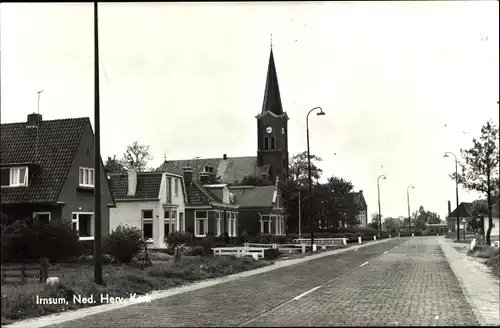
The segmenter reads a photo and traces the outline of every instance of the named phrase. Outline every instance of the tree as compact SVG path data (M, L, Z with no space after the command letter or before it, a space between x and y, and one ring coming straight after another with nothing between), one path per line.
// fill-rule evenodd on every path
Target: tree
M418 210L413 213L412 218L412 229L414 229L418 231L421 231L426 230L426 225L429 224L437 224L442 223L440 217L437 213L427 210L421 205L418 209Z
M495 200L495 192L498 188L499 176L498 166L500 161L498 139L499 141L499 130L493 122L489 121L481 128L481 134L478 139L473 138L473 147L466 150L461 149L461 154L464 160L461 164L461 173L458 174L458 181L467 189L477 191L486 195L489 222L486 234L486 241L488 245L491 242L490 237L493 224L493 215L492 210ZM450 176L455 180L455 173Z
M399 218L395 218L389 217L390 218L386 218L383 223L383 230L388 232L392 234L395 234L402 230L401 229L401 228L403 224L403 220Z
M149 161L153 159L153 158L150 152L150 146L140 144L136 141L129 145L128 145L126 149L120 162L124 168L128 170L131 166L135 169L140 172L146 171L148 170L147 166Z
M374 213L370 215L372 219L371 221L368 225L368 226L377 230L379 230L379 221L380 223L379 215L378 213Z
M308 185L308 162L307 151L294 155L290 160L289 169L289 178L294 181L306 186ZM323 160L315 155L311 154L311 174L312 180L317 182L320 179L322 171L319 167L316 166L315 162L319 162Z
M109 157L109 155L104 166L105 173L113 173L124 172L126 171L124 167L120 162L120 161L116 159L116 155L114 155L113 158Z
M309 197L308 187L296 180L289 180L280 182L280 189L281 193L287 213L288 221L288 228L294 231L298 231L299 201L299 192L300 194L300 208L302 225L309 232L311 228L316 231L320 222L322 228L340 228L340 221L353 225L357 223L358 207L354 199L350 194L353 188L352 183L341 178L335 177L330 177L327 183L321 184L316 183L312 189L312 197ZM313 219L310 222L309 218Z
M264 186L273 185L273 182L269 180L262 176L245 176L242 180L235 184L235 185L246 186Z

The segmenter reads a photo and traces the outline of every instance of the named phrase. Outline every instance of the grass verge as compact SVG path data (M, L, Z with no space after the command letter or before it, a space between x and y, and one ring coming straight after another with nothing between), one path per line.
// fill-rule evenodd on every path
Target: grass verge
M498 278L500 277L500 249L496 247L492 247L487 245L480 245L475 247L473 251L469 250L467 255L483 259L486 266L490 268L490 272Z
M175 267L171 261L156 260L151 267L142 271L135 265L103 265L104 286L96 285L93 280L93 266L85 264L58 265L51 270L50 276L55 276L59 278L59 284L53 286L34 282L22 284L18 283L7 283L2 286L1 323L3 325L19 320L27 319L101 304L101 295L129 298L131 294L143 295L154 290L164 290L174 287L205 279L224 276L258 268L272 264L271 261L261 260L257 261L249 258L184 256L179 266ZM36 301L43 298L65 300L62 304L40 304ZM79 296L87 298L92 296L96 303L92 304L81 304L73 299Z

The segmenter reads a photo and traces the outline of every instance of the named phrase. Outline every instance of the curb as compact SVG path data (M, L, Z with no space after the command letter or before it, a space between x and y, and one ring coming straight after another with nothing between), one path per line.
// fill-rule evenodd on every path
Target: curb
M306 262L325 257L334 255L361 248L386 242L393 239L382 239L384 240L371 241L367 243L340 249L328 251L319 254L311 255L302 258L279 261L271 265L226 276L215 278L211 278L183 286L171 288L167 290L163 290L153 291L148 294L151 301L205 288L247 277ZM107 304L94 306L87 308L79 309L68 312L63 312L45 316L18 321L7 325L1 325L11 328L30 328L45 327L79 319L89 316L114 310L134 305L142 304L126 299L123 303Z

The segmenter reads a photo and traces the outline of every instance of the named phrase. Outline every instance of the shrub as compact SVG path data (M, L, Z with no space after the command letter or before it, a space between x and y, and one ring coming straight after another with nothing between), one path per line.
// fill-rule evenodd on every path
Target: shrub
M58 221L53 221L49 223L42 223L35 220L31 226L21 221L17 221L4 227L2 231L2 261L23 261L36 260L42 257L46 257L52 262L64 261L71 257L80 255L81 251L77 233L74 231L69 223Z
M134 227L120 225L103 239L103 248L106 253L111 255L120 263L130 263L134 257L138 254L145 245L145 243L142 237L142 231Z
M184 244L190 244L192 238L193 238L191 234L187 233L184 233L176 232L167 236L165 239L166 244L174 248L178 247Z
M205 249L201 246L196 246L192 247L185 249L184 254L186 256L200 256L204 254L205 253Z
M213 238L214 237L208 236L206 236L206 237L202 239L202 246L204 250L204 254L207 255L212 254L212 248L216 247L216 243Z

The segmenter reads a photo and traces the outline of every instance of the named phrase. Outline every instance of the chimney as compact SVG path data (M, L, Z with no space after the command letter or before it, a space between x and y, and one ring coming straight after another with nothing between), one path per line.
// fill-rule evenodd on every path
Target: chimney
M223 154L223 160L227 160L227 154Z
M451 212L451 201L448 200L448 216L450 216Z
M203 184L207 184L208 183L208 179L210 174L208 172L204 171L200 172L199 175L200 179Z
M137 185L137 172L133 166L131 166L128 171L128 191L127 195L130 196L135 196Z
M193 173L193 169L190 167L187 166L183 168L184 183L185 182L187 184L191 182L192 180Z
M41 114L33 113L34 114L29 114L27 117L27 126L33 126L31 127L38 126L42 121L42 116Z

